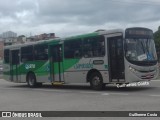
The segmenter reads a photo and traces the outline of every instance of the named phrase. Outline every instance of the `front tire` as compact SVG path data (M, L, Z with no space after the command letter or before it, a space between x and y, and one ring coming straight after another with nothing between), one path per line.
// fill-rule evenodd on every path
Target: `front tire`
M101 74L97 72L96 72L92 73L92 74L90 78L90 85L92 89L97 90L102 90L104 87L103 80Z
M32 73L30 73L27 78L27 83L30 88L34 88L37 87L38 84L37 84L35 75Z

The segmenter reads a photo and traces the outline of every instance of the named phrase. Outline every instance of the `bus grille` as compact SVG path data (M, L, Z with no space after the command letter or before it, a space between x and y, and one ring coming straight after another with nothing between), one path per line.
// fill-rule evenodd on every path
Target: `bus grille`
M141 79L150 79L154 78L154 74L149 74L151 75L147 75L141 76Z

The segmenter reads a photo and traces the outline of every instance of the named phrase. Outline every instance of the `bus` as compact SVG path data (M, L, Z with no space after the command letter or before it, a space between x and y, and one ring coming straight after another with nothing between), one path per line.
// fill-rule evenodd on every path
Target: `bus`
M21 83L27 83L29 87L35 87L40 86L44 83L60 84L85 83L90 83L91 88L95 90L99 90L103 89L106 84L125 85L136 82L142 82L149 81L153 79L156 79L159 73L156 50L155 45L153 38L153 31L147 28L136 27L124 29L104 30L98 30L91 33L74 36L63 38L59 38L48 40L44 40L22 44L17 45L5 46L4 51L4 79L12 82Z

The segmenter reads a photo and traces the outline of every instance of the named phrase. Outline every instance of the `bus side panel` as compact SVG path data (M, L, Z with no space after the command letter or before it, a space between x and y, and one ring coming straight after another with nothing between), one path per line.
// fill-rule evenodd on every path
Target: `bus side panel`
M104 63L106 63L105 57L98 57L96 58L83 58L78 61L71 60L68 60L64 62L64 66L65 66L71 62L72 61L72 65L69 68L65 69L64 75L65 81L65 83L85 83L87 82L86 77L87 79L87 75L90 70L96 70L101 73L102 77L103 77L103 81L104 83L108 83L109 80L107 79L109 78L108 73L108 65Z
M3 64L3 78L8 81L12 81L10 79L10 65L8 64Z
M109 72L107 71L100 71L101 74L103 79L103 83L109 83Z
M86 82L85 78L86 80L85 75L87 73L83 73L86 71L77 71L79 70L75 69L75 66L78 62L79 64L80 59L64 59L63 65L64 67L64 75L65 83L82 83Z
M20 69L21 73L20 72L21 76L21 81L19 82L26 82L26 77L29 72L33 72L35 74L37 82L48 82L49 74L49 62L47 61L33 61L31 62L26 62L21 65Z
M24 83L26 82L26 75L21 75L21 81L19 82Z
M36 64L39 65L36 69L35 72L36 77L37 81L37 82L41 82L45 83L46 82L50 82L49 75L50 77L49 70L50 70L49 61L44 61Z
M70 71L66 72L65 71L64 77L65 79L65 83L86 83L86 77L87 71L75 71L69 72Z
M64 76L65 78L65 83L86 83L87 81L86 82L87 75L89 70L87 71L79 71L75 72L77 71L73 72L65 72ZM104 83L109 83L109 75L108 71L98 71L101 73L103 80Z

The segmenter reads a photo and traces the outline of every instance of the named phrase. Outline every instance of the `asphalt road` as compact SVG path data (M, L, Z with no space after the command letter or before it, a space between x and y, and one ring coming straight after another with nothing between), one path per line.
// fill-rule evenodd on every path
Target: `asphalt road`
M117 88L112 86L108 86L102 91L97 91L91 90L88 85L78 85L52 86L47 84L40 88L29 88L24 84L14 83L8 82L0 78L0 111L160 111L160 80L151 81L149 86L134 87L124 88ZM121 119L124 120L129 118L68 118L68 120L76 119L78 120L87 119L104 119L117 120ZM60 120L66 120L66 118L53 118ZM150 120L152 118L145 118L146 120ZM141 118L136 118L136 120L143 119ZM158 119L160 118L154 118L154 120ZM54 119L52 118L46 118L49 119ZM41 119L46 119L45 117ZM133 117L129 119L134 119Z

